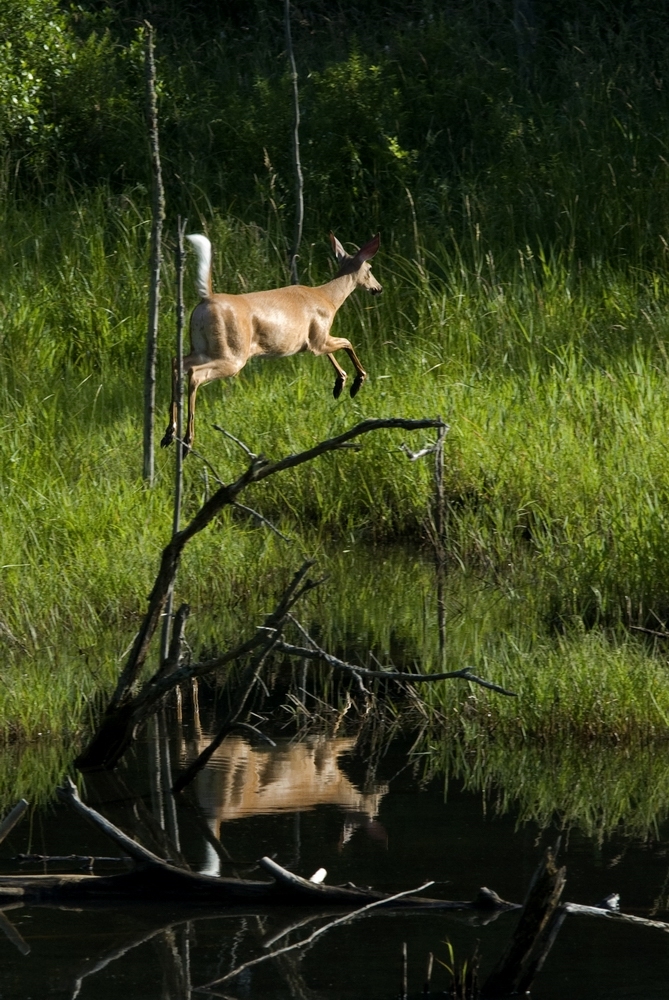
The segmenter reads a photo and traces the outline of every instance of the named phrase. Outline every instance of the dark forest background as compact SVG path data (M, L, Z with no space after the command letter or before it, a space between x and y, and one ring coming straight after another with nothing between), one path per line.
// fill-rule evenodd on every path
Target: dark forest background
M332 227L360 240L379 228L400 252L414 252L418 234L424 247L447 248L465 256L473 239L493 255L497 267L517 261L519 252L568 254L571 261L602 261L623 267L656 266L663 261L668 231L669 125L669 17L665 0L449 0L367 0L363 3L305 0L291 5L291 24L299 76L307 239L319 239ZM291 228L294 188L291 163L292 102L282 0L210 0L60 4L53 0L4 0L0 8L0 143L4 189L34 200L50 199L57 191L103 186L138 197L150 186L145 110L142 24L147 18L155 27L162 154L169 214L213 211L281 230Z

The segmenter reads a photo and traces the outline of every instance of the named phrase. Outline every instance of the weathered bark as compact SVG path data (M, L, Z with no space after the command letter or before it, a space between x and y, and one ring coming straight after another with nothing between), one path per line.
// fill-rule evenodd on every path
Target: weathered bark
M139 867L130 872L105 876L83 874L61 875L0 875L0 902L20 900L32 903L58 903L103 900L136 900L162 902L176 902L191 906L217 904L225 907L242 903L264 905L313 905L354 907L371 902L385 902L391 899L391 894L368 890L305 883L304 887L295 885L286 879L279 881L260 881L209 876L185 871L165 864ZM407 895L401 902L389 903L394 907L448 911L477 911L476 901L452 901ZM505 904L504 909L514 908L512 904ZM261 859L262 865L271 859Z
M156 367L160 289L160 275L162 260L162 227L165 216L165 201L160 160L153 29L150 23L145 21L145 66L147 105L147 123L149 135L153 189L148 321L145 363L143 477L152 486L154 475L154 438Z
M554 940L561 921L559 903L566 879L566 868L556 868L553 852L549 850L540 864L532 880L516 929L504 954L481 988L481 998L502 998L524 993L528 991Z
M183 347L183 337L185 313L183 291L183 282L185 262L184 237L186 224L179 215L177 223L176 278L176 352L175 356L176 374L176 383L174 389L176 412L176 434L178 445L175 449L175 476L172 532L174 536L179 530L180 526L183 483L183 449L180 444L183 437L183 379L182 375ZM172 617L173 586L168 593L163 621L163 628L161 640L161 662L165 661L170 654L170 629Z
M290 265L291 281L294 285L299 283L297 264L302 236L304 212L304 185L300 154L300 142L299 137L300 115L298 80L297 68L293 49L290 19L290 0L285 0L284 16L285 20L285 31L287 51L291 69L294 115L292 140L293 166L295 174L295 227L293 244L290 254Z

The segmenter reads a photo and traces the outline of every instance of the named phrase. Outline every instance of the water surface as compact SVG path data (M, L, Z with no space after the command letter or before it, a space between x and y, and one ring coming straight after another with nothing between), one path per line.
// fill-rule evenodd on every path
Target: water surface
M406 890L433 879L430 895L469 900L483 884L510 900L520 901L544 848L557 840L560 824L521 820L513 802L496 809L494 790L465 790L462 778L424 780L423 758L406 758L407 746L397 744L375 756L368 747L358 752L351 734L328 739L314 734L299 741L279 737L275 748L234 737L224 743L210 765L178 805L176 823L181 852L196 871L263 877L253 863L266 854L305 877L325 866L330 884L349 882L390 891ZM135 905L70 908L14 906L3 909L0 942L0 998L178 998L207 996L197 988L262 952L264 945L293 924L310 919L279 943L304 937L337 911L320 918L311 910L282 908L221 912L150 906L138 901ZM395 998L400 990L402 945L408 945L409 994L417 997L423 989L429 953L447 963L449 940L459 961L470 957L478 943L484 976L503 950L515 922L512 914L483 923L467 915L380 912L329 932L309 949L261 964L219 988L217 995L242 998ZM536 998L666 998L669 979L669 940L663 932L569 916L532 993ZM669 823L653 831L588 835L576 824L562 833L561 860L567 867L566 899L591 905L613 890L620 892L624 910L667 919ZM92 805L154 849L163 837L157 817L169 831L170 817L160 807L153 745L145 741L113 778L88 779L86 793ZM17 853L116 855L116 847L62 805L50 805L19 826L0 848L1 871L17 871ZM174 768L208 735L193 727L172 736L171 763ZM447 989L448 973L436 962L432 986L436 995ZM211 835L220 836L224 856L212 850ZM44 866L23 864L19 870L43 870ZM112 863L95 870L114 870Z

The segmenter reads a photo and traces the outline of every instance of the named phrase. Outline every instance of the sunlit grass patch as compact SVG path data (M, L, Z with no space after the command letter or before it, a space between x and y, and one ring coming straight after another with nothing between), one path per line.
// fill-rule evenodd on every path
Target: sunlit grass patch
M446 542L450 573L459 568L494 582L513 617L519 591L527 602L529 630L507 642L475 623L461 643L457 615L449 617L448 657L454 668L469 662L520 692L515 707L494 705L495 725L515 734L546 734L550 715L585 738L637 732L660 735L668 708L663 689L663 652L620 640L622 626L659 624L668 610L667 475L664 441L669 414L664 279L652 273L611 271L602 265L575 275L565 260L526 256L506 277L494 273L484 258L474 270L441 248L419 264L382 251L374 266L386 289L378 299L357 292L336 316L337 331L351 339L370 375L357 398L332 399L332 373L326 359L308 356L252 362L235 378L203 387L198 396L196 445L225 482L240 475L248 461L240 448L213 428L217 423L272 460L300 450L372 416L443 417L451 425L445 444ZM157 484L150 490L141 481L141 417L147 224L141 204L100 193L78 202L63 200L41 214L10 205L13 239L4 244L1 414L0 639L8 651L3 732L16 734L57 727L68 699L80 707L68 716L75 731L84 726L91 696L111 685L119 656L141 615L171 523L173 450L157 452ZM340 451L251 488L243 498L295 540L290 547L240 513L224 515L185 552L176 594L193 605L193 629L219 615L218 644L268 607L274 587L311 552L334 566L338 549L351 562L321 614L323 628L341 645L349 592L374 597L356 555L361 545L397 543L421 548L434 495L433 458L410 462L400 445L419 450L433 438L387 431L365 437L359 450ZM283 281L275 250L260 229L212 217L216 288L264 287ZM394 621L404 621L403 639L383 640L382 607L364 640L426 665L436 663L434 637L417 610L403 611L394 599ZM170 258L165 267L157 437L166 417L173 318ZM183 519L190 518L216 485L213 470L191 455L186 464ZM47 692L31 681L35 706L16 707L26 693L20 677L39 665L62 689ZM464 718L490 710L480 695L451 705ZM413 610L405 582L396 573L390 583ZM75 650L96 649L86 660ZM615 692L607 701L605 678Z

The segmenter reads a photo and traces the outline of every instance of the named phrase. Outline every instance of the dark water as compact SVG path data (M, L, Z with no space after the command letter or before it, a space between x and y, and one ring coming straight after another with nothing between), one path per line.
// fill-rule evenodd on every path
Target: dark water
M182 853L195 870L263 877L252 864L265 854L306 877L324 866L329 884L348 882L397 892L434 879L429 895L469 900L483 884L509 900L520 901L545 847L555 842L559 831L529 822L519 825L512 809L501 816L490 809L488 798L436 780L422 786L415 768L407 765L406 747L394 746L370 766L370 752L356 753L352 737L326 739L312 736L300 742L282 740L275 749L234 739L226 743L192 790L198 807L180 800L175 823ZM338 911L318 919L315 910L275 909L219 912L148 906L138 901L136 905L75 908L4 906L0 918L0 998L194 998L212 995L197 989L263 952L263 945L294 923L309 920L276 945L305 937ZM214 995L240 998L396 998L400 992L403 942L407 943L409 995L417 998L423 989L429 952L448 964L450 941L457 963L469 958L478 944L483 978L503 950L516 918L504 914L486 924L445 914L391 914L379 912L324 934L311 948L263 963L214 989ZM661 931L569 916L532 992L536 998L656 998L669 996L669 937ZM669 824L642 838L616 833L604 839L587 837L574 828L562 837L561 860L567 867L566 899L592 905L613 890L620 893L625 911L666 919ZM145 845L160 850L160 823L170 830L170 815L161 811L152 744L146 743L115 778L87 782L87 800L125 830L137 829ZM0 848L0 871L18 871L14 858L19 853L115 855L116 847L64 807L55 805L21 824ZM442 996L450 977L436 960L431 992ZM203 823L221 842L232 863L224 863L206 839ZM173 745L173 762L194 750L195 736ZM44 866L23 864L21 871L42 871Z

